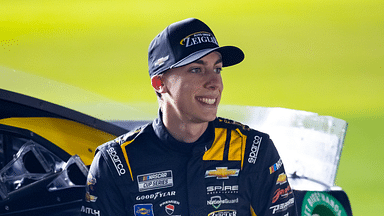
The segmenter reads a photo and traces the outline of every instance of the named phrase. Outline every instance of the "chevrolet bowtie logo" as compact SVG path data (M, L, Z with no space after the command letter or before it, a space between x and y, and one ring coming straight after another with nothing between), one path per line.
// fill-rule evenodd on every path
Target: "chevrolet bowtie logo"
M218 179L227 179L231 176L238 176L239 172L239 169L229 169L226 167L216 167L216 170L207 170L205 174L206 179L207 178L212 177L216 177Z

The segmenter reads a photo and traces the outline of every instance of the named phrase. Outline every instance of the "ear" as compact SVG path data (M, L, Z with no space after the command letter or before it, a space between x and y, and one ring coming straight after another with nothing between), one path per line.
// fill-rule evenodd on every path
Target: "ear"
M162 78L162 76L156 75L151 78L151 83L153 87L157 92L162 93L163 93L165 89L164 84Z

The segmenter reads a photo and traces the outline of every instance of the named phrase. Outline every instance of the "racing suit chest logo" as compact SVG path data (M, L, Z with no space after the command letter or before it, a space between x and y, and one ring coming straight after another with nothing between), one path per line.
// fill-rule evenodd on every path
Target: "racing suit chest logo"
M139 192L147 191L152 190L164 188L173 187L173 179L172 170L166 170L168 171L163 171L152 173L147 174L139 175L137 177Z
M218 179L227 179L231 176L238 176L240 171L239 169L229 169L226 167L216 167L216 169L214 170L207 170L205 174L205 178L216 177Z

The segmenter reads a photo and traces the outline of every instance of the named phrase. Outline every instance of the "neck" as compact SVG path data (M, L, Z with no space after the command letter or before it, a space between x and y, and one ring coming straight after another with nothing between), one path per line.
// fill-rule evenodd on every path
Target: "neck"
M168 114L167 116L166 111L163 115L163 122L168 131L176 140L187 143L192 143L198 140L208 127L208 122L197 123L189 122Z

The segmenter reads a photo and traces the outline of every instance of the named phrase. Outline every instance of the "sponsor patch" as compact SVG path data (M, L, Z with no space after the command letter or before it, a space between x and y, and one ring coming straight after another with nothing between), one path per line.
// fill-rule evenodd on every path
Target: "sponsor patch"
M236 216L237 214L236 210L218 210L220 211L215 211L208 214L208 216Z
M170 196L174 196L176 195L176 191L170 191L166 192L158 192L150 194L144 195L140 195L136 197L136 200L140 201L141 200L153 200L151 199L156 200L158 198L166 197Z
M281 173L278 177L277 182L276 180L276 185L281 185L286 183L287 181L287 177L285 173Z
M111 147L110 148L106 150L112 161L116 169L119 176L123 175L127 172L126 171L122 162L115 149L116 148Z
M168 200L164 202L162 202L159 206L161 207L168 204L179 205L180 205L180 202L175 200Z
M173 187L173 177L172 172L173 171L169 170L168 171L164 171L146 174L137 176L138 183L138 187L140 192L164 188Z
M85 195L85 201L88 202L96 202L96 201L98 197L93 195L92 195L87 191Z
M227 179L231 176L238 176L240 171L239 169L229 169L226 167L216 167L216 170L207 170L205 174L205 178L216 177L218 179Z
M172 215L175 209L175 206L171 204L169 204L165 206L165 210L168 215Z
M234 193L238 193L239 187L238 185L225 185L223 180L223 184L222 185L208 186L207 189L207 194L226 194L230 193L230 194Z
M173 213L175 212L176 206L179 206L180 204L180 202L175 200L169 200L164 202L159 205L160 207L164 206L164 208L165 212L169 215L173 215ZM176 215L174 215L174 216L178 216Z
M169 59L169 55L166 56L161 58L160 58L156 61L154 65L156 66L160 66L164 64L166 60L167 61Z
M81 212L87 214L91 215L100 216L100 210L93 209L88 207L82 206L81 208Z
M249 155L248 162L254 164L256 163L258 153L262 138L263 137L257 136L255 136L252 144L251 151Z
M211 205L216 209L217 209L223 204L229 204L238 203L238 198L230 200L228 199L222 199L221 196L213 196L210 198L211 199L207 201L207 205Z
M289 195L292 194L291 188L289 185L284 189L278 188L274 193L274 195L272 199L272 203L274 203L278 201L280 197L281 198L288 198Z
M271 174L278 170L282 165L283 164L281 158L280 158L276 163L269 168L270 172L270 174Z
M96 202L96 201L98 197L93 195L91 195L91 191L92 193L95 189L96 181L97 183L96 178L93 177L91 173L89 173L87 177L86 189L85 200L87 202Z
M153 209L153 205L151 204L138 204L134 205L134 210L135 216L154 216Z
M294 204L294 198L292 198L287 201L288 202L283 203L270 207L271 210L272 208L272 214L273 214L285 211L289 208L293 206Z

